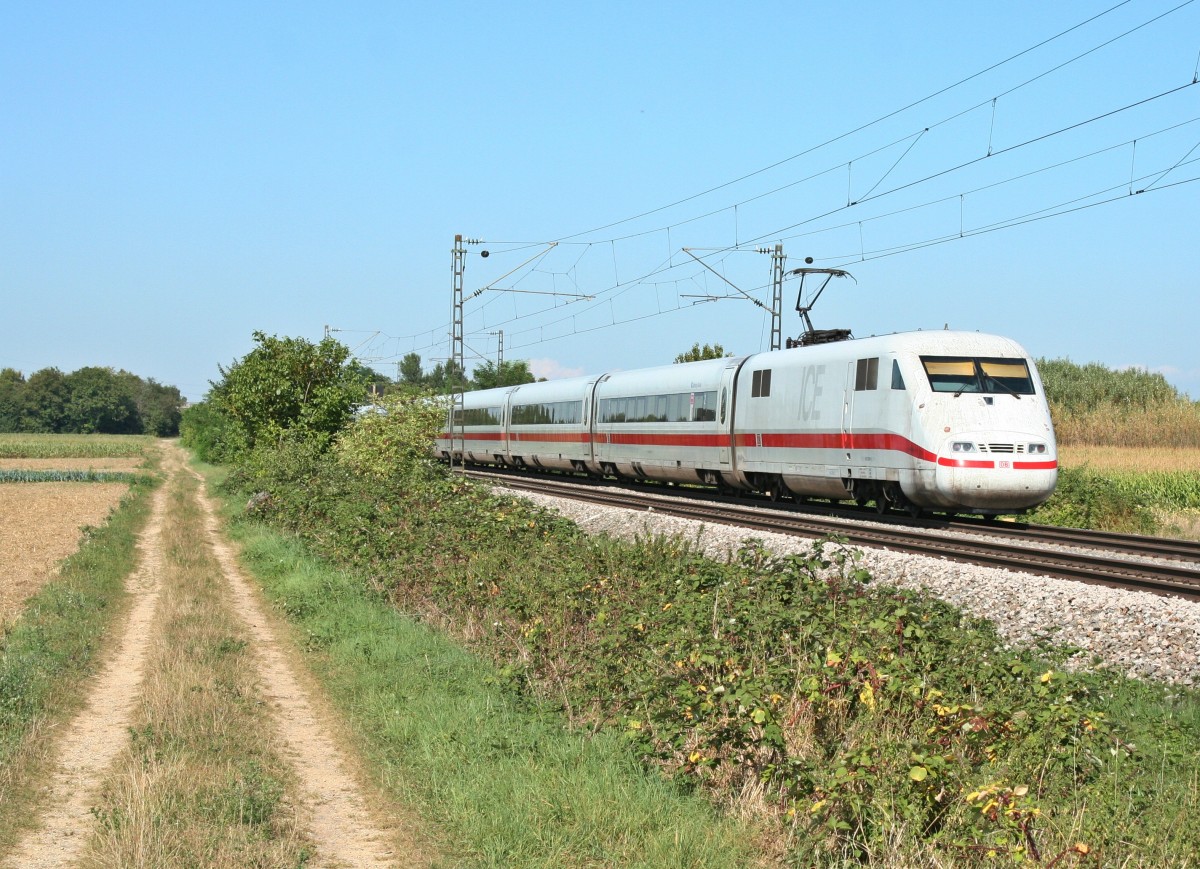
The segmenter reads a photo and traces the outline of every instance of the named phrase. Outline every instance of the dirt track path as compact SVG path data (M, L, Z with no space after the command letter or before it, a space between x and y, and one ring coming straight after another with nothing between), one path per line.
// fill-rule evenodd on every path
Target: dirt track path
M299 778L303 803L299 808L310 821L309 833L316 850L315 860L305 865L328 867L384 867L425 865L405 832L381 823L368 806L365 790L333 736L320 703L311 697L295 671L256 594L239 569L233 550L224 538L212 503L201 493L200 500L207 517L205 539L196 543L212 548L227 582L232 606L249 630L264 698L273 711L276 735ZM58 750L58 765L39 798L39 826L23 839L2 864L7 869L37 869L70 865L82 855L96 819L91 814L107 771L128 741L135 705L144 677L146 655L162 582L163 547L162 530L168 504L168 484L155 493L151 518L139 541L139 567L126 581L134 602L115 654L95 680L84 709L70 724ZM175 444L163 444L164 474L196 473L184 465L185 455Z

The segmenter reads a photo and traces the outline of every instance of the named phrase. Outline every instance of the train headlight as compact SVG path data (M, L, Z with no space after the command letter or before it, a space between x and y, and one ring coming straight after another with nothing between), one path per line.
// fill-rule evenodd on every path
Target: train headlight
M1027 445L1027 454L1042 455L1047 454L1047 446L1043 443L1032 443Z
M953 442L951 448L953 453L967 453L974 452L976 448L974 443L970 442Z

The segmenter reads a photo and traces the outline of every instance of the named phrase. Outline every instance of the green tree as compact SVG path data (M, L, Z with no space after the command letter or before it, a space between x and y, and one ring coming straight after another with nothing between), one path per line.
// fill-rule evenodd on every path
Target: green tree
M49 433L56 433L64 430L67 404L70 394L65 375L56 368L44 368L31 375L26 383L22 413L21 430L26 432Z
M399 382L404 385L411 386L419 386L425 383L426 377L423 370L421 358L416 352L410 352L403 357L399 365Z
M222 381L213 384L208 397L215 409L233 421L240 430L246 447L267 443L281 443L285 433L315 439L323 445L352 417L354 408L363 401L369 376L358 364L349 361L350 350L344 345L328 336L317 345L302 338L281 338L256 331L253 336L258 347L228 368L220 367Z
M136 404L140 433L151 434L160 437L171 437L178 435L183 405L186 403L178 388L160 384L152 378L143 380L142 378L127 372L121 372L127 383Z
M349 364L354 371L362 375L366 383L366 400L377 400L394 387L393 381L387 376L356 360L352 360Z
M125 372L118 373L109 367L88 366L66 375L65 381L68 391L62 430L81 433L131 434L142 431L129 374Z
M732 352L727 354L721 344L706 344L702 347L697 341L691 349L675 356L674 363L684 363L712 359L718 359L733 356Z
M22 373L12 368L4 368L0 373L0 432L16 432L21 430L22 412L26 382Z
M465 374L465 370L452 360L448 360L444 363L438 363L426 379L426 386L436 393L445 393L460 389L469 388L469 382Z
M473 372L473 389L485 389L504 386L511 386L535 382L537 378L530 372L528 362L523 360L502 362L498 365L492 361L488 361L476 367Z

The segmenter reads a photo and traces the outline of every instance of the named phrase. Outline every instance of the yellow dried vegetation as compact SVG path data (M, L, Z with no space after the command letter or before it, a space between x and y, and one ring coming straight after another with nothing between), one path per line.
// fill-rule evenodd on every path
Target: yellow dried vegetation
M1060 463L1065 467L1074 468L1086 466L1098 471L1129 473L1166 472L1194 472L1200 475L1200 448L1168 447L1133 447L1078 445L1060 445L1059 450Z

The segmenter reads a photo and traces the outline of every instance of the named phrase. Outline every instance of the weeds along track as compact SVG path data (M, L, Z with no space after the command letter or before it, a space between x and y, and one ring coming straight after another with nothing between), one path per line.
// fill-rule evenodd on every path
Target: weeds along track
M856 545L1115 587L1200 601L1200 544L1129 535L1117 535L998 522L985 522L866 518L868 514L839 509L792 508L772 502L721 498L705 491L665 487L634 487L540 474L469 470L467 475L512 488L579 500L774 533L813 538L836 535Z

